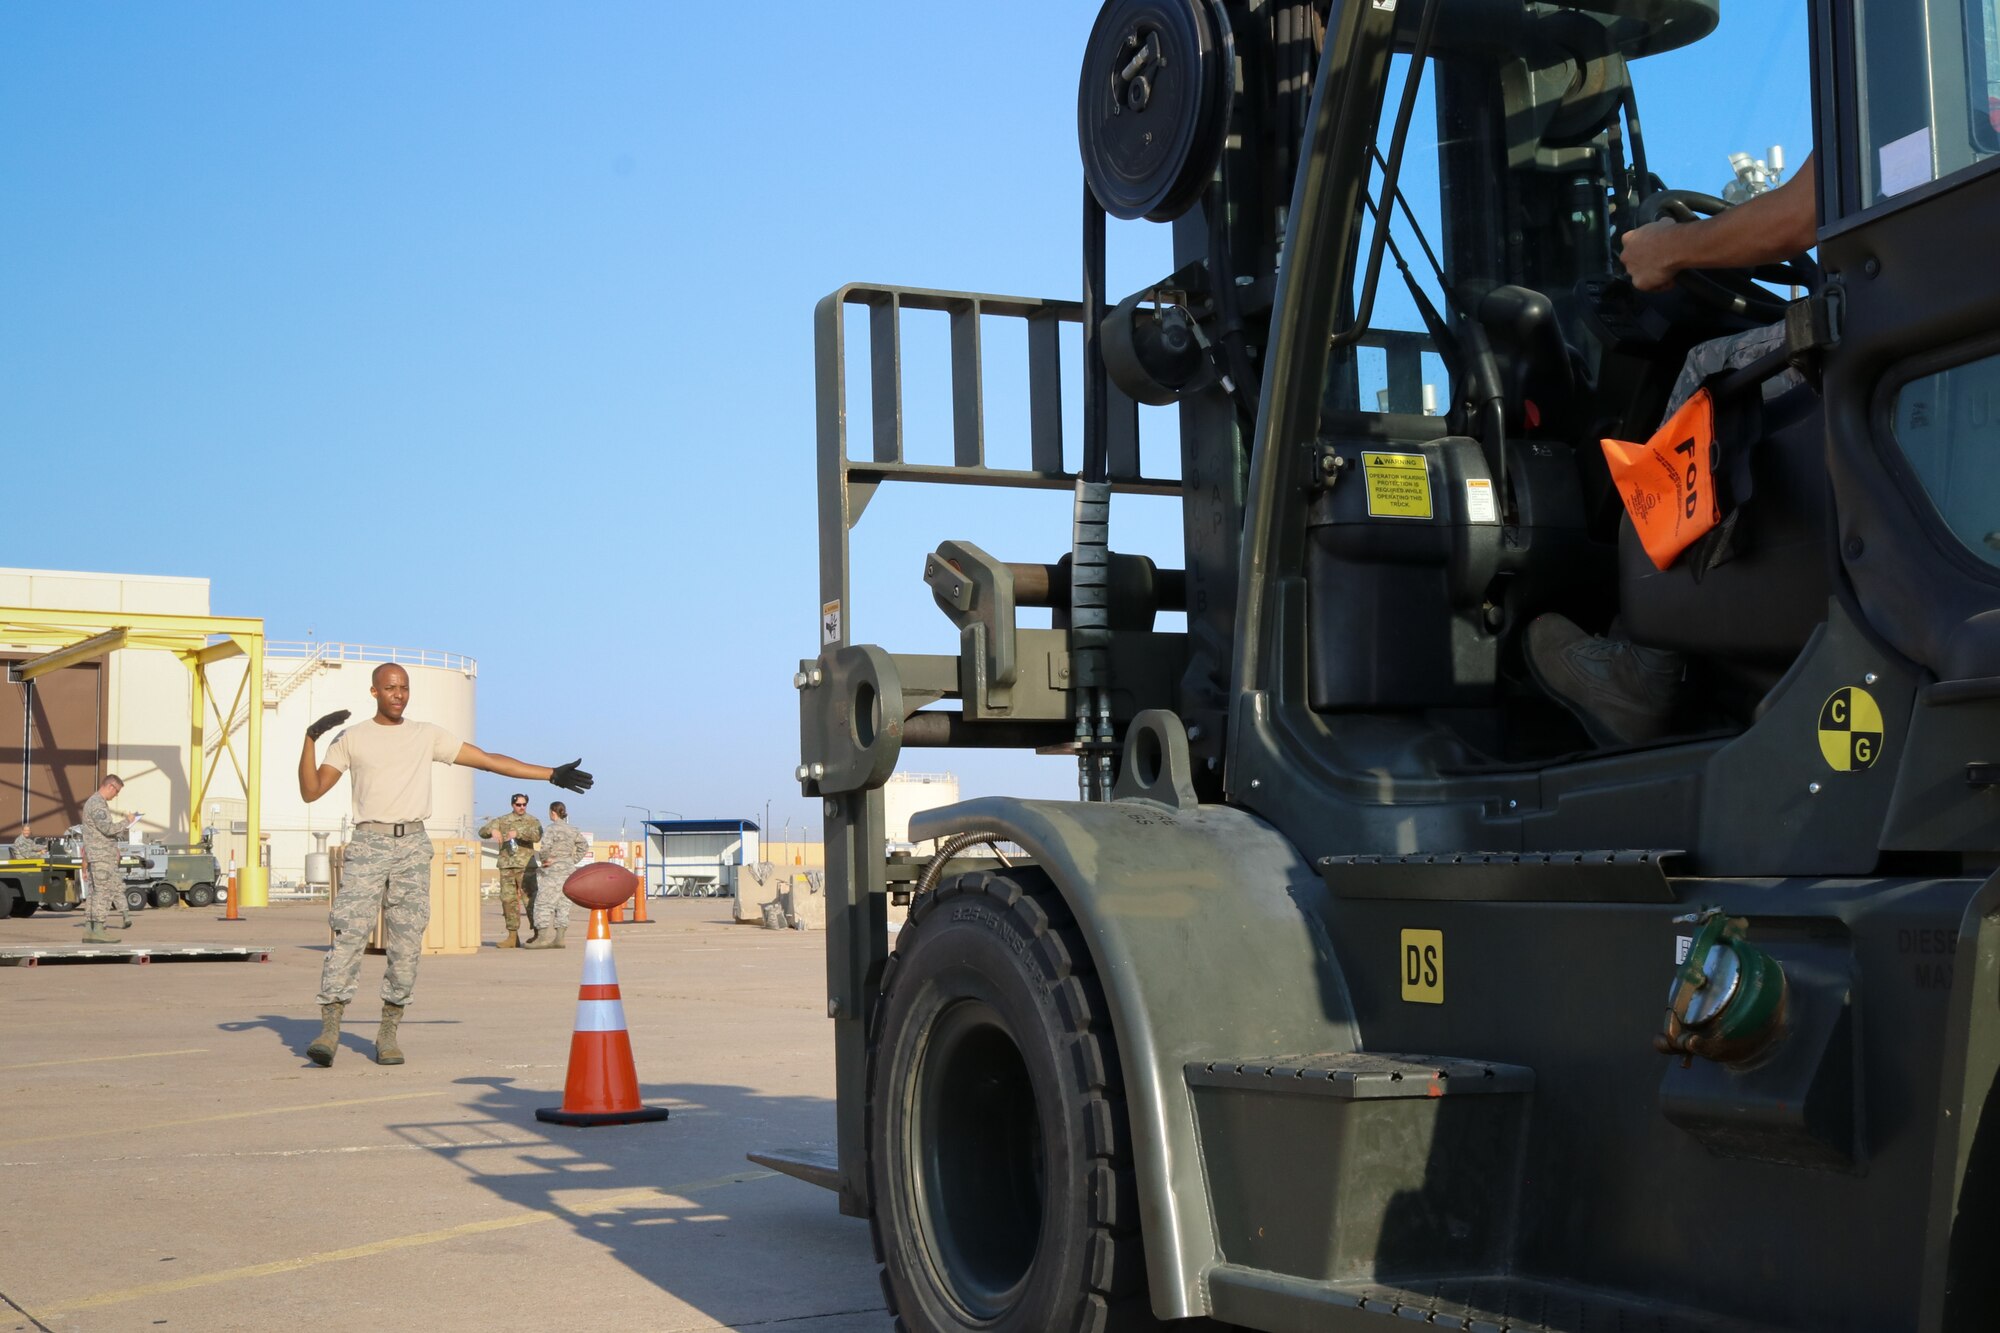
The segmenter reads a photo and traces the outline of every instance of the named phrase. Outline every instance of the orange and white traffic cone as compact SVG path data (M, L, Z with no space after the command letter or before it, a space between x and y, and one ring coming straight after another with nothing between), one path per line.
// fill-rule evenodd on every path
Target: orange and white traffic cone
M243 920L240 914L240 890L234 850L230 849L228 869L225 885L225 915L223 920L231 922L239 922Z
M537 1108L535 1115L539 1121L585 1127L667 1120L669 1109L643 1105L614 964L607 909L594 909L591 915L563 1102L560 1108Z

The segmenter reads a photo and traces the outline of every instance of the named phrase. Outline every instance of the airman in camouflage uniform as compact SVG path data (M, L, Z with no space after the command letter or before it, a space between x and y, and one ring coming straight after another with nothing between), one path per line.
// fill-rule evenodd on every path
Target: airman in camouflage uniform
M86 943L112 943L115 938L105 933L115 911L127 927L131 925L120 861L119 840L138 816L121 817L111 812L107 801L123 789L122 779L111 774L84 803L81 822L84 866L91 889L86 903L86 930L83 938Z
M369 691L376 704L375 717L340 732L321 761L316 752L317 739L349 718L347 709L317 719L305 731L298 772L300 798L309 804L329 793L345 775L351 780L353 831L345 851L340 888L329 915L335 941L324 963L319 998L323 1028L305 1051L314 1064L330 1066L338 1050L345 1007L357 989L360 959L367 935L380 912L388 964L384 980L382 1017L376 1040L376 1061L387 1066L403 1064L398 1027L411 997L430 909L429 871L434 849L422 822L432 813L431 768L436 763L463 765L517 779L546 780L567 791L587 791L594 781L577 760L548 768L482 750L435 725L404 718L410 695L409 674L400 664L383 663L372 672Z
M588 844L584 834L566 821L566 804L556 800L549 805L550 820L541 840L537 864L539 887L533 899L533 924L537 934L525 948L562 948L569 919L569 900L562 890L563 885L587 852Z
M542 826L528 811L529 797L524 793L515 793L511 799L512 811L480 825L478 837L502 839L498 862L503 916L508 935L497 947L504 948L519 947L520 916L524 902L522 883L534 858L533 847L542 837Z
M44 841L26 832L15 838L11 846L10 858L20 860L46 857L46 845Z

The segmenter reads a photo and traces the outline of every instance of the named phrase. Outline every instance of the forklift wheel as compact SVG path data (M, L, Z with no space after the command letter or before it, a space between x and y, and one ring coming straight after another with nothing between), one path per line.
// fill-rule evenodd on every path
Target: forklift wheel
M129 911L136 912L144 909L148 904L148 896L145 890L138 888L128 888L125 892L126 905Z
M1058 892L1034 871L963 874L917 901L885 969L871 1046L866 1136L876 1249L898 1331L992 1330L999 1333L1151 1327L1118 1060L1105 1006L1085 944Z

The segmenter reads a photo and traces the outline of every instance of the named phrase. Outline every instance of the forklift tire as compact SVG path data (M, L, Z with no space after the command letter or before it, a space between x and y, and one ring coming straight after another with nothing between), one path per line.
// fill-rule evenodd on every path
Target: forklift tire
M12 881L0 882L0 914L9 917L25 917L33 912L35 905L27 902L16 884Z
M901 1333L986 1329L992 1333L1096 1333L1157 1327L1149 1307L1119 1063L1107 1011L1088 951L1059 892L1037 871L962 874L916 901L885 967L871 1035L866 1133L874 1242L889 1308Z
M212 904L216 898L215 886L205 883L199 883L190 887L186 892L185 898L189 905L196 908L204 907Z
M169 908L176 905L180 897L179 891L171 885L162 883L154 886L151 895L152 905L161 908Z
M127 909L131 912L137 912L143 910L148 904L148 895L144 889L136 888L128 888L125 892L125 898Z

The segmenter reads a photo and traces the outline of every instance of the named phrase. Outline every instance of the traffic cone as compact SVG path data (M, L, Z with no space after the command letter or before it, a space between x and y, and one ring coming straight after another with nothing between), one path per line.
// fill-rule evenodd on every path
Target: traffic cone
M535 1115L539 1121L585 1127L665 1120L670 1114L666 1108L646 1107L642 1102L613 958L607 909L594 909L591 916L563 1102L560 1108L537 1108Z
M630 912L628 924L651 924L650 919L647 913L647 894L643 877L629 904Z
M235 852L231 848L229 856L229 864L226 882L226 907L224 921L239 922L243 919L239 911L239 884L235 858Z

